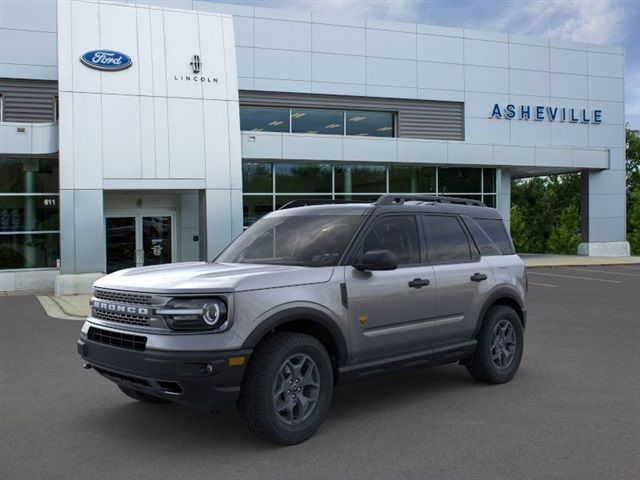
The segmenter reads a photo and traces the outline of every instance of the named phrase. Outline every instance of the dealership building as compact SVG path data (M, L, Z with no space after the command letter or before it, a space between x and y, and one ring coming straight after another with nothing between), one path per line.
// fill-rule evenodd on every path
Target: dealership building
M177 261L210 260L258 217L296 198L372 200L384 193L424 193L475 198L498 209L509 223L511 179L566 172L582 171L581 242L578 253L586 255L629 255L625 226L625 151L623 50L617 47L444 27L197 1L117 2L79 0L33 2L10 0L0 2L0 291L55 288L60 293L86 292L95 278L121 268Z

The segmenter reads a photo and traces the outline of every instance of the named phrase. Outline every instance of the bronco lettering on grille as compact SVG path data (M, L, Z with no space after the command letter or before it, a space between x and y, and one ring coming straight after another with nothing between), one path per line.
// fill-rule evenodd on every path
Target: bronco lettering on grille
M115 304L102 301L93 300L91 303L91 307L94 309L108 311L118 313L140 315L149 315L149 309L144 307L137 307L122 305Z

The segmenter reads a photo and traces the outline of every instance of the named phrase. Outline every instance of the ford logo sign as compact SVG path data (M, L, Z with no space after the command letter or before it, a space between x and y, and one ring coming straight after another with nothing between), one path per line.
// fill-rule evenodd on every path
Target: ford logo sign
M108 50L93 50L85 53L80 57L80 61L85 65L96 70L113 71L124 70L132 65L132 61L130 57L125 54L116 51Z

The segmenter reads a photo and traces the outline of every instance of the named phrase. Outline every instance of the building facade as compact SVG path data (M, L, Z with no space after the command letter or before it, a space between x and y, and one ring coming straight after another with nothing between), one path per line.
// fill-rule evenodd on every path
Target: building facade
M59 293L85 292L95 278L123 267L211 259L258 217L296 198L374 199L381 193L433 193L476 198L498 209L509 223L511 179L571 171L582 171L582 241L578 253L589 255L627 255L625 204L624 58L622 48L513 35L365 19L354 19L202 1L116 2L82 0L26 2L0 1L0 290L56 288Z

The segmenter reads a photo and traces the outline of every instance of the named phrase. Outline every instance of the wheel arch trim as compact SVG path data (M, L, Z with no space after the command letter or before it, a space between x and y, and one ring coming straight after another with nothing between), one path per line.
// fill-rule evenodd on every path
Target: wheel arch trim
M312 307L299 306L295 306L276 312L260 322L258 326L248 335L242 345L242 349L254 349L258 344L270 331L290 322L301 321L314 323L328 332L336 348L338 366L344 365L348 362L349 353L346 338L334 319L326 313Z
M519 312L517 309L516 312L521 319L523 331L526 327L527 311L524 303L516 288L510 285L498 285L491 290L488 294L479 313L476 328L474 332L474 338L478 334L485 316L490 307L502 300L506 300L514 303L518 306Z

